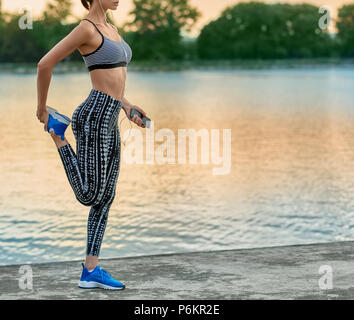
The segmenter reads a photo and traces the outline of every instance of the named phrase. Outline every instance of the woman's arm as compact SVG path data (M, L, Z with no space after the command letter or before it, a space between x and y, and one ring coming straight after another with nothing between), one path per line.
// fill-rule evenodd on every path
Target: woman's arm
M37 117L44 125L44 129L46 132L48 119L48 113L46 109L46 104L50 82L52 75L52 71L55 65L69 55L80 46L86 43L92 34L92 30L85 23L81 23L73 29L68 35L59 42L44 56L41 59L37 64Z
M131 107L131 103L124 97L123 96L122 101L124 105L123 104L123 108L126 112L127 108L130 108Z
M127 118L137 124L138 126L143 127L145 126L142 124L142 120L136 115L133 116L133 118L130 118L130 110L133 108L137 110L141 113L142 113L143 117L146 117L146 114L144 110L137 106L132 104L124 97L122 99L123 105L122 109L123 108L126 114Z

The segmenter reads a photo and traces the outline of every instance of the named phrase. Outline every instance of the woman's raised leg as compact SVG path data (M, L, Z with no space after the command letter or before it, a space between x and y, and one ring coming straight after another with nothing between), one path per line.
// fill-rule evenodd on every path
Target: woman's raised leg
M122 102L114 99L108 95L98 91L92 90L89 96L74 112L72 118L72 128L76 141L76 154L69 143L65 144L57 148L59 153L68 179L78 201L84 205L89 206L99 205L103 197L108 180L108 162L112 151L109 144L109 137L114 127L115 121L118 117L119 112L122 106Z

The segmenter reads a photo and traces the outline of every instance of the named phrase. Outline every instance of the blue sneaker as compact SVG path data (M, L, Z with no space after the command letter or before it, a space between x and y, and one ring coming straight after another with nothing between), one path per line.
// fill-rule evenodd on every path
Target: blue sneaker
M112 278L111 274L104 270L99 265L90 273L86 267L82 264L83 269L81 277L79 283L79 287L87 289L92 288L101 288L106 289L117 290L124 289L125 285L119 281Z
M49 116L47 130L49 133L53 131L57 135L61 136L61 139L64 140L64 133L71 121L71 119L66 116L61 114L55 109L48 106L47 105L47 109L49 113Z

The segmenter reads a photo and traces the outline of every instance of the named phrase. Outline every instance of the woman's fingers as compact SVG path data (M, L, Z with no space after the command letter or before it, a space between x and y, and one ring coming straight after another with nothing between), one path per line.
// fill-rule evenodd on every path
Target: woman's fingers
M143 111L140 107L138 111L141 113L142 113L143 117L146 117L146 113L144 111L144 109Z
M140 126L141 126L142 122L141 118L137 116L136 120L136 124Z
M133 122L137 125L143 128L145 128L145 126L143 124L142 120L139 116L135 114L130 120ZM143 117L146 116L145 112L143 110L136 106L134 106L134 110L135 109L142 113ZM128 114L130 114L130 110L129 109Z
M144 110L143 110L138 106L135 105L132 107L141 113L143 117L146 117L146 114Z
M135 123L139 126L144 127L142 124L142 119L136 115L134 115L133 118L133 122Z

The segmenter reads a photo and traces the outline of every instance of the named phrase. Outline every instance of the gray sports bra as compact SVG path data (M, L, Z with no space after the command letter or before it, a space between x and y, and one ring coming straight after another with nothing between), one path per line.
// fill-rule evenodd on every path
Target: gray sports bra
M92 52L88 54L82 55L85 64L89 71L96 69L105 69L114 68L122 66L126 66L131 61L132 55L132 51L129 45L121 37L121 41L115 41L108 38L103 35L98 28L95 23L90 20L85 18L84 20L91 22L95 27L102 37L102 41L100 45L97 49Z

